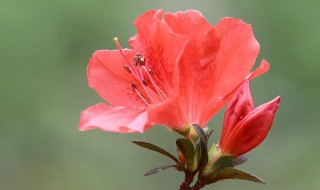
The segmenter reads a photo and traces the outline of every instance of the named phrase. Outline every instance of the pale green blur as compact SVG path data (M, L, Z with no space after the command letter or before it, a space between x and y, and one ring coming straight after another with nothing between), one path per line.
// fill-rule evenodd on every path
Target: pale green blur
M226 16L237 17L252 24L255 35L261 46L261 51L258 61L265 57L270 63L272 68L268 73L252 82L252 92L257 106L279 95L283 97L272 129L267 138L261 146L250 153L251 160L239 168L253 172L267 181L267 186L245 181L225 181L209 186L203 189L240 190L272 189L277 190L318 190L320 186L319 176L320 172L319 159L320 130L319 126L320 116L320 91L319 87L320 75L319 51L320 47L320 1L234 0L127 0L86 0L0 0L0 74L1 78L0 111L0 190L138 190L142 189L149 190L177 189L183 178L183 174L173 170L169 170L153 176L144 177L143 173L154 167L172 163L169 159L133 145L130 141L139 139L153 142L175 153L174 146L175 140L178 136L161 127L155 127L144 134L129 134L123 135L99 131L81 132L77 131L80 111L102 100L88 87L86 77L86 67L91 54L98 49L116 49L112 39L117 36L125 47L128 38L135 34L136 30L132 23L138 15L151 8L161 8L172 12L189 9L198 9L214 25L221 18ZM215 130L214 141L219 139L222 115L220 112L208 126Z

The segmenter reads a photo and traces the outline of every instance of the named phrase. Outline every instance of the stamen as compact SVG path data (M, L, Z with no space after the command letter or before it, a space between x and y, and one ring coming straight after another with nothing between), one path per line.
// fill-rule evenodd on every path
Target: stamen
M133 64L136 68L138 65L138 59L136 55L133 59Z
M152 75L154 74L152 70L149 68L148 71L149 74Z
M117 47L121 54L123 53L121 46L117 37L116 38L115 36L114 41Z
M144 78L142 81L145 86L147 86L147 82Z
M133 59L133 62L134 66L138 67L139 66L145 66L145 59L141 54L140 52L137 52Z
M128 59L124 54L123 50L117 37L116 38L115 36L114 41L121 55L126 63L124 66L124 67L129 73L133 73L133 75L136 75L135 72L134 68L131 63ZM128 70L129 68L130 72Z
M167 99L167 96L165 94L155 82L150 74L148 74L148 76L153 86L159 95L160 95L164 98Z
M132 73L131 70L127 64L126 64L123 66L125 70L129 73Z
M146 59L142 55L140 52L137 52L135 56L133 57L132 61L128 60L127 56L125 55L117 37L116 38L115 36L114 41L119 51L125 62L123 66L125 70L129 73L133 73L131 74L140 82L141 86L140 86L142 91L145 92L144 96L140 93L136 85L132 83L132 87L133 89L136 93L143 101L148 107L150 105L146 99L147 97L149 101L153 102L157 102L167 98L166 94L162 91L162 90L156 83L151 76L155 74L154 73L150 67L149 69L147 65L146 67ZM145 80L145 75L146 73L149 79ZM151 87L147 85L151 84Z
M132 83L132 87L134 90L138 95L144 102L148 107L149 105L149 104L139 92L137 89L136 85Z
M145 58L144 57L140 57L139 61L142 66L145 66Z

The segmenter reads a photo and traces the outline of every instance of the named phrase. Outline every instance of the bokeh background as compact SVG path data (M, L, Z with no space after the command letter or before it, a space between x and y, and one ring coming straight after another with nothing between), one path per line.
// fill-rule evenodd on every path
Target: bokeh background
M153 128L144 134L127 134L123 135L99 131L79 132L77 128L80 111L94 104L102 101L93 90L88 87L86 79L86 67L91 54L98 49L116 49L112 38L118 35L124 47L127 39L135 34L136 30L132 23L138 15L151 8L162 8L171 12L189 9L198 9L214 26L223 16L239 17L253 26L254 32L261 46L261 51L258 61L265 57L271 64L271 70L266 74L254 80L251 86L256 105L266 102L278 95L282 96L281 106L278 111L274 125L265 142L258 148L250 153L251 160L239 167L257 174L269 183L264 185L238 180L219 182L203 189L229 189L246 190L265 189L298 190L303 189L316 190L320 188L320 168L319 163L320 125L319 53L320 47L320 1L312 0L307 1L249 0L160 0L119 0L115 1L105 0L27 0L0 0L0 7L0 124L0 189L7 190L116 190L129 189L133 190L148 189L160 190L167 189L177 189L184 176L173 169L145 178L143 173L154 167L167 164L170 160L154 153L135 146L129 141L137 139L153 142L174 153L174 142L178 136L159 126ZM222 113L219 113L208 125L215 129L214 140L219 140Z

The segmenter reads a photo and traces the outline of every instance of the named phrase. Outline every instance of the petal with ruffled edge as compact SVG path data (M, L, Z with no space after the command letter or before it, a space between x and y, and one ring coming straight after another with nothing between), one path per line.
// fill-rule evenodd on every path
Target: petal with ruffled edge
M245 77L249 80L253 80L252 79L259 76L264 73L268 71L270 67L269 63L265 60L262 60L258 68L252 72L247 75L249 76Z
M235 158L251 150L260 144L261 144L267 135L271 127L274 120L275 114L279 105L280 97L277 97L271 101L264 104L258 107L251 112L241 121L237 125L228 136L225 144L220 147L224 153L231 153Z
M87 73L89 86L95 90L104 100L113 105L130 107L137 108L146 106L142 100L132 88L132 83L138 83L134 77L124 69L125 60L117 50L97 50L93 55L89 62L88 69ZM130 50L123 50L124 53L129 59L135 55L134 51Z
M93 129L98 129L111 132L126 133L133 132L137 132L142 133L150 127L147 123L148 119L148 115L146 110L142 109L132 109L124 107L118 106L109 106L103 103L99 103L82 111L80 118L79 129L81 131L85 131Z
M217 40L215 40L213 35L211 40L207 36L207 32L213 28L203 17L199 11L189 10L185 12L169 13L165 14L164 19L165 23L176 33L187 36L190 40L188 41L183 54L179 62L179 70L180 80L179 84L180 96L179 95L180 105L183 107L184 115L193 122L198 123L193 117L193 112L197 111L197 100L202 98L197 95L199 95L198 90L203 90L202 87L203 81L198 80L203 74L201 65L199 65L199 61L201 58L206 56L209 49L216 49L217 44Z
M146 59L146 66L152 69L153 75L152 77L155 81L158 87L169 97L173 97L177 96L179 81L178 65L177 62L180 58L180 55L184 48L185 44L188 39L182 36L175 33L163 22L162 23L163 10L150 10L138 17L134 22L137 29L137 35L129 39L129 43L132 48L136 51L141 52Z
M164 21L173 31L173 32L190 37L192 41L193 40L199 38L209 30L213 28L211 24L208 22L206 20L199 11L193 10L188 10L184 12L180 11L175 13L166 13L164 16Z
M253 34L251 26L238 19L230 18L224 18L215 26L213 30L209 31L206 36L203 47L189 47L190 51L185 53L190 54L200 48L202 49L202 55L195 57L199 60L194 63L189 63L190 73L200 73L194 76L194 88L189 88L195 92L185 94L193 94L192 105L193 111L191 117L194 122L198 122L202 126L206 124L210 119L214 115L222 108L241 83L244 81L252 68L259 52L259 45ZM188 60L188 55L186 55L184 60ZM181 61L180 64L186 64L185 62Z

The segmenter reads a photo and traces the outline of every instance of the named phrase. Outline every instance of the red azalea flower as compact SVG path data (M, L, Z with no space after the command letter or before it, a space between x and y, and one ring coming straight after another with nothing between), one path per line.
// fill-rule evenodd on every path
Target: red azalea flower
M134 23L138 30L137 35L129 39L130 49L122 49L116 38L118 50L100 50L95 52L90 60L88 67L88 76L89 86L95 90L109 105L101 103L88 108L81 113L79 129L83 131L95 128L115 132L143 132L154 124L161 124L182 131L187 124L196 123L203 126L224 106L233 93L244 80L253 78L267 71L270 66L264 59L256 71L250 73L259 52L259 45L254 37L251 26L238 19L232 18L224 18L215 26L210 25L198 11L190 10L185 12L169 13L163 14L162 10L150 10L137 18Z
M221 137L220 141L219 146L223 154L231 154L235 158L253 149L257 146L264 140L268 133L272 125L275 115L277 109L279 105L280 100L279 96L271 101L264 104L254 109L254 106L252 98L248 81L245 81L239 90L237 94L235 94L229 103L224 116L224 120L223 124Z

